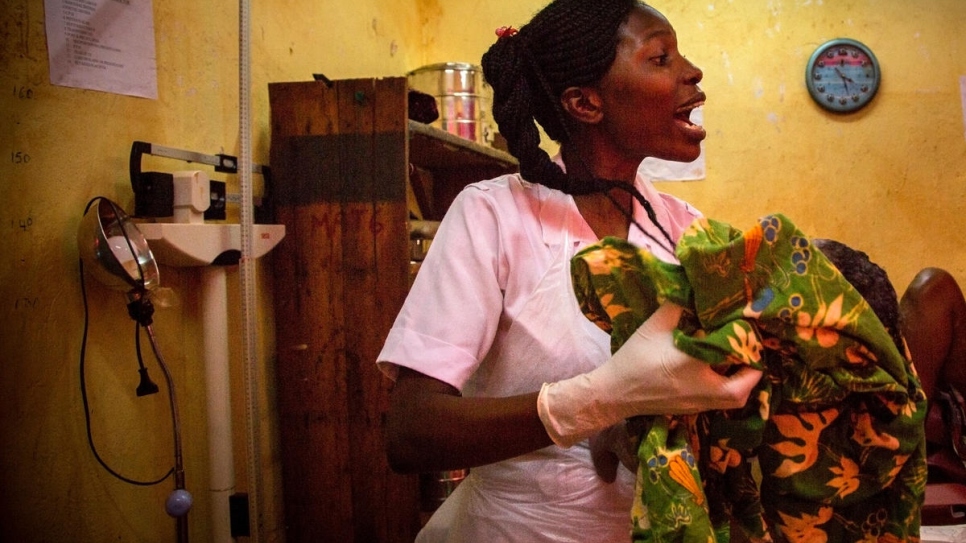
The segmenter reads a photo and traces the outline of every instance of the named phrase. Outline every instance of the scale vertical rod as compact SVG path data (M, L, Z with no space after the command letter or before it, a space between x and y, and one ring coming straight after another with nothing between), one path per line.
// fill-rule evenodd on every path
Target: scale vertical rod
M253 207L251 140L251 123L250 104L251 100L250 15L250 0L240 0L239 27L239 128L240 133L239 168L241 196L240 222L241 240L240 279L242 291L241 305L243 317L244 359L246 390L249 502L250 542L259 543L261 530L259 499L260 485L260 442L258 398L258 370L256 350L255 261L253 253Z

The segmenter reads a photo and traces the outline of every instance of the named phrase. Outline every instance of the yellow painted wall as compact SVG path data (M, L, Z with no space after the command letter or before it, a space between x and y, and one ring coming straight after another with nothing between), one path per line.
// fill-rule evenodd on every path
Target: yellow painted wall
M958 78L966 74L965 2L951 0L914 3L898 0L655 0L677 28L683 49L705 72L708 179L699 182L661 184L661 188L684 197L712 216L745 226L762 214L782 211L797 221L807 233L837 238L864 249L887 269L901 292L919 267L938 264L966 282L966 260L957 244L965 203L966 147ZM207 153L238 154L237 2L154 1L159 98L151 100L49 85L42 0L0 0L0 254L0 500L0 539L15 541L174 541L174 522L162 512L170 481L147 489L118 482L96 464L87 446L78 375L83 319L75 235L85 205L93 195L109 196L129 210L134 206L126 164L132 140L140 140ZM253 160L265 164L270 143L267 83L310 79L313 72L336 78L400 75L421 65L444 61L477 61L499 25L522 24L543 1L389 0L252 2L252 72ZM87 369L96 440L102 455L125 474L142 479L159 476L171 465L171 432L164 395L137 399L133 328L121 295L88 280L90 311ZM181 299L174 307L158 309L153 325L180 396L188 486L197 500L190 517L192 541L207 540L207 519L203 360L197 270L162 267L160 280ZM832 116L811 103L803 87L804 63L816 45L835 36L853 37L875 49L886 78L873 106L851 117ZM264 534L272 541L283 540L272 394L274 344L270 256L259 264L259 340ZM243 369L238 346L233 346L232 378L239 491L247 488ZM229 275L230 306L239 308L237 272ZM163 380L143 337L146 361L156 382ZM229 320L234 337L241 333L237 313ZM162 161L149 163L159 169L185 166Z
M175 541L175 522L164 513L164 500L174 485L170 480L154 487L135 487L116 480L97 464L87 445L78 374L83 325L76 232L86 204L92 196L107 196L131 212L134 208L127 161L135 139L205 153L238 154L238 2L153 1L159 98L155 100L50 85L42 0L0 0L0 195L0 230L0 393L0 540L13 542L68 541L78 543ZM336 78L400 75L421 63L420 30L411 6L386 0L325 2L295 0L251 3L253 161L267 164L269 151L268 81L308 80L317 72ZM144 335L141 340L146 364L163 393L138 399L134 393L138 380L132 320L127 317L124 297L89 279L90 329L87 347L87 379L95 439L102 457L125 476L137 479L159 478L172 464L172 434L162 376ZM204 375L198 269L161 267L161 285L172 289L180 301L175 307L156 309L153 327L175 383L181 414L187 485L196 500L188 519L191 541L208 541L207 461ZM270 542L283 540L272 390L274 347L271 267L267 258L258 265L259 344L260 374L263 533ZM230 269L229 280L235 455L238 491L248 490L247 476L244 367L241 361L238 270ZM170 171L191 167L180 161L147 157L143 168Z
M886 269L901 294L918 269L930 265L948 268L961 282L966 281L966 255L959 248L958 228L966 211L966 141L959 79L966 75L966 3L959 0L932 0L916 3L899 0L656 0L649 2L667 16L677 30L681 50L704 71L705 109L707 180L689 183L660 183L659 188L687 199L708 215L745 228L761 215L784 212L812 236L832 237L862 249ZM804 67L813 50L825 40L847 36L871 46L881 64L884 81L872 105L855 115L838 116L825 112L810 100L804 86ZM478 58L494 39L493 29L505 25L521 26L544 1L522 0L499 8L484 2L446 2L426 55L429 62Z

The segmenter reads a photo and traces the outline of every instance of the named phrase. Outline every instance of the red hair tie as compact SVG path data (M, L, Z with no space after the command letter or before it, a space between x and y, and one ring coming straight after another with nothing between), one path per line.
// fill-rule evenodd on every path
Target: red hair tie
M495 32L499 39L508 38L513 36L517 34L518 30L513 28L512 26L503 26L498 28Z

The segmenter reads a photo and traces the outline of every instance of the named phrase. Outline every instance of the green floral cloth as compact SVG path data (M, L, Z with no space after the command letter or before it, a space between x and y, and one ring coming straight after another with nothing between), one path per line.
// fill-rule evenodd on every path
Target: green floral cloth
M729 542L732 522L752 541L829 542L919 542L920 514L926 479L924 420L926 400L913 368L864 299L795 225L782 215L770 215L745 232L706 218L699 218L686 230L676 250L681 265L665 263L623 240L608 238L579 252L571 262L575 291L585 315L611 335L611 348L615 351L662 302L671 301L687 308L675 334L676 347L724 372L745 363L763 370L765 375L743 410L705 412L695 416L660 416L632 418L641 433L635 502L631 513L633 542Z

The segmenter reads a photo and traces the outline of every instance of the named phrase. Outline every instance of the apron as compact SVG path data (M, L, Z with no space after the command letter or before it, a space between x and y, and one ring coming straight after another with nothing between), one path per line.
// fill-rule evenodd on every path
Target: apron
M587 440L568 449L552 446L505 461L471 469L469 474L433 515L416 539L417 543L530 542L548 541L581 543L627 541L630 535L629 512L633 497L634 474L625 469L618 470L618 478L612 485L602 482L593 469ZM466 396L504 396L537 390L543 382L555 381L589 371L609 358L609 337L582 314L574 296L569 261L578 249L570 233L574 229L565 227L560 245L549 247L555 254L552 263L517 317L505 317L486 359L463 390ZM570 212L568 221L579 220L579 215Z

